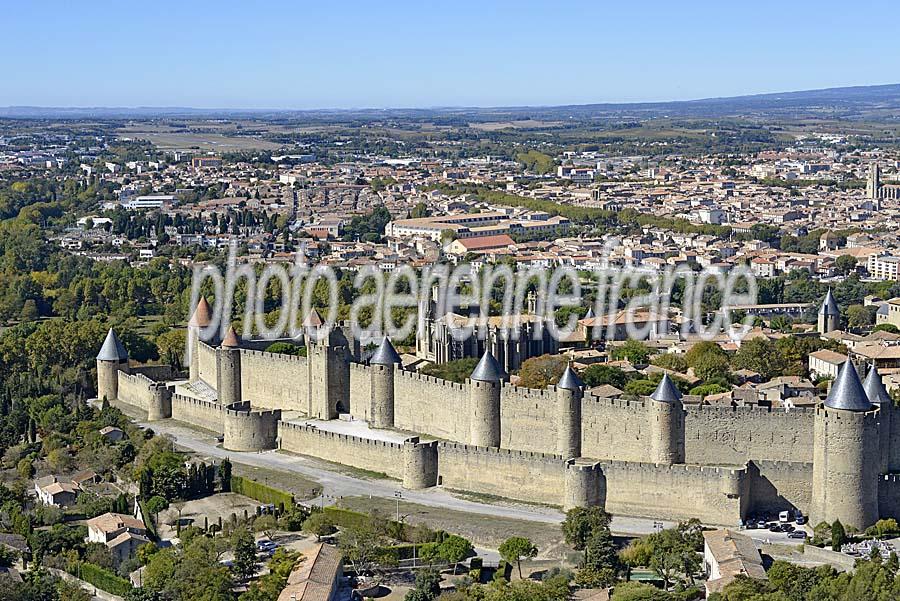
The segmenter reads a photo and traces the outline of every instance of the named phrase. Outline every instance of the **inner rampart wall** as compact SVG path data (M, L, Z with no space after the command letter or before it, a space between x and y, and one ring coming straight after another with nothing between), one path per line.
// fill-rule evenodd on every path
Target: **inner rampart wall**
M250 401L255 408L307 411L306 406L308 391L308 370L306 357L252 350L241 349L241 384L242 398Z
M362 364L350 362L349 366L350 378L350 412L354 419L370 421L371 400L370 396L371 392L371 381L370 368Z
M395 373L394 385L395 389L395 428L420 433L440 439L459 441L468 440L469 433L468 390L467 385L450 382L436 378L398 369Z
M216 348L201 341L197 343L199 378L214 388L218 381L218 372L216 352Z
M692 406L686 407L685 428L685 459L686 463L709 464L742 464L749 460L812 462L814 410L804 408L796 408L788 410L759 407L730 407Z
M555 452L558 423L556 412L557 397L553 388L543 390L504 385L501 391L501 448L544 453Z
M603 398L588 395L583 399L582 410L582 456L602 460L631 461L645 461L650 453L650 426L647 407L643 401L634 401Z

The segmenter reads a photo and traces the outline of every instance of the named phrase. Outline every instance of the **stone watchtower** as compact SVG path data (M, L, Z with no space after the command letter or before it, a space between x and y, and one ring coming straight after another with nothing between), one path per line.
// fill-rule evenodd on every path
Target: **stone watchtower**
M226 406L241 402L242 398L241 377L241 358L240 341L232 325L216 351L217 371L217 387L219 403Z
M682 396L668 374L664 374L656 390L650 395L648 402L650 429L650 460L655 463L664 464L684 463L685 454L684 445L684 409L681 401Z
M557 453L566 459L581 457L581 424L583 392L583 383L569 364L556 386L557 404Z
M469 381L470 421L470 443L476 446L500 448L501 440L500 407L501 382L504 378L504 373L491 353L486 351L470 376Z
M869 401L879 409L879 438L880 473L884 474L896 471L897 463L894 459L894 455L891 443L891 434L896 426L897 416L897 410L890 395L884 386L882 378L874 364L872 364L863 384L864 390Z
M817 330L820 334L823 334L840 329L840 311L830 289L829 289L818 311Z
M324 420L336 419L340 413L349 413L350 385L349 349L348 343L341 330L324 323L317 311L312 310L304 321L307 352L308 383L307 402L307 415L312 418Z
M879 415L876 407L872 405L852 363L848 361L842 365L823 405L817 406L814 424L813 475L811 516L813 523L839 520L846 526L852 526L862 530L876 522L879 516L878 501L878 476L881 462L876 458L881 446L878 423Z
M129 357L127 351L111 327L96 358L97 364L98 399L111 401L118 398L118 371L129 373Z
M207 300L201 296L195 309L188 323L187 334L188 338L189 366L189 381L196 381L200 379L199 368L199 344L202 330L208 327L211 321L211 311Z
M381 343L369 360L370 370L370 423L373 428L394 428L394 378L396 366L401 364L401 359L388 338L384 337Z

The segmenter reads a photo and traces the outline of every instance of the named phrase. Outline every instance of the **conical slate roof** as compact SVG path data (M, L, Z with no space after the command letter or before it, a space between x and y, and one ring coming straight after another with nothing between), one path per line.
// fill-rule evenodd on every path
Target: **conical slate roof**
M855 368L848 359L840 368L837 376L832 385L824 404L828 408L852 411L869 411L872 407Z
M112 328L110 328L103 344L97 356L97 360L106 361L115 361L122 362L128 360L128 353L124 346L114 332Z
M571 367L571 365L567 365L566 369L560 379L556 386L560 388L572 390L579 390L583 387L583 383L580 379L575 371Z
M387 336L385 336L382 341L369 360L369 364L382 365L401 364L401 358Z
M830 287L819 309L818 314L821 315L841 315L837 304L833 296Z
M662 379L654 392L650 396L651 399L661 402L672 403L680 401L682 396L673 382L667 373L665 373Z
M585 315L582 319L591 319L595 317L595 315L593 311L593 307L591 305L587 311Z
M883 381L875 366L873 364L863 384L863 387L868 399L872 403L880 405L884 403L891 403L892 400L883 383Z
M503 370L489 351L486 351L478 363L469 378L475 380L489 382L497 382L503 380Z
M240 348L240 339L235 330L233 326L230 326L228 331L221 344L222 347L233 348Z
M189 321L189 326L201 327L204 328L208 326L211 320L211 309L205 297L201 296L195 309L194 312Z

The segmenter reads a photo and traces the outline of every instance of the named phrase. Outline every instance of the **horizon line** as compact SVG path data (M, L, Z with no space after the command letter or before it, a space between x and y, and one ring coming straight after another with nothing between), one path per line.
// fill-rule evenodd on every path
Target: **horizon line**
M387 106L381 107L369 106L347 107L287 108L253 107L210 107L167 105L106 106L102 105L77 105L59 106L27 104L15 104L0 106L0 111L22 109L53 111L101 110L110 111L165 111L182 110L202 112L314 112L393 111L416 110L488 110L511 109L538 109L601 106L631 106L636 107L652 105L679 104L695 103L809 93L872 88L899 87L900 82L829 87L798 90L760 92L728 96L714 96L676 100L614 101L605 101L582 103L542 104L478 105Z

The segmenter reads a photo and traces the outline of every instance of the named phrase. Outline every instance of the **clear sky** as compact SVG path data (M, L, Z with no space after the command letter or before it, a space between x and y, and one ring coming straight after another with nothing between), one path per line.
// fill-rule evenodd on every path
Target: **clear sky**
M719 0L715 2L683 0L579 1L370 1L180 0L120 1L80 0L0 0L3 29L0 40L0 106L169 106L219 108L320 108L542 105L578 103L669 100L900 82L900 47L896 38L900 1Z

